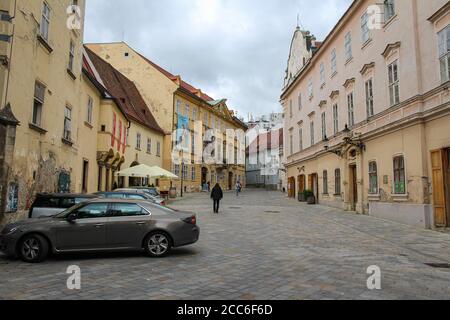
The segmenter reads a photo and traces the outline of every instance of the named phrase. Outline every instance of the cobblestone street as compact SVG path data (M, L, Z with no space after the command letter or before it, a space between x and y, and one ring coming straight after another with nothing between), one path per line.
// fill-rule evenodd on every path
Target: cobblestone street
M52 257L43 264L31 265L0 257L0 299L7 299L367 299L450 299L450 269L431 268L427 263L450 263L450 234L423 230L366 216L356 215L320 206L308 206L292 200L286 200L281 193L247 190L238 198L232 193L226 193L220 215L212 215L212 206L207 194L192 194L172 205L177 208L197 212L202 233L198 243L193 246L177 249L166 259L150 259L138 253L89 255L76 255ZM68 276L65 272L69 265L79 265L82 273L82 288L78 291L70 291L65 287ZM367 268L372 265L380 266L382 273L382 290L372 291L367 289Z

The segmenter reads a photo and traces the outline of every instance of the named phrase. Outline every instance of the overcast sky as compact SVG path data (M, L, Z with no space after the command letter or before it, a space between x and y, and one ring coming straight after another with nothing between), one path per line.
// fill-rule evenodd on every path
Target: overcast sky
M87 0L85 42L110 42L123 40L152 60L174 74L180 74L183 79L217 99L227 98L229 107L236 110L247 120L248 112L257 115L282 110L278 103L289 53L289 47L299 14L302 27L311 31L319 40L323 40L351 3L352 0L160 0Z

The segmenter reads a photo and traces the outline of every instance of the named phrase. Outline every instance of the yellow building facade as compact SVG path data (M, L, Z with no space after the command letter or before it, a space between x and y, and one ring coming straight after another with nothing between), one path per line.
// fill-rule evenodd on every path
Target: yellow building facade
M216 101L196 88L187 83L179 76L173 75L145 57L123 42L117 43L87 44L87 47L112 65L135 83L145 101L154 115L165 134L163 145L163 167L179 176L183 176L183 181L172 181L172 186L176 187L177 191L196 192L202 190L208 182L212 184L219 182L224 189L234 188L234 184L238 181L245 185L245 160L234 165L229 163L216 165L203 163L193 163L193 157L183 162L175 163L172 158L178 158L174 142L174 131L178 128L180 116L187 118L191 134L195 127L195 121L203 122L199 127L202 132L196 139L200 139L197 144L205 144L202 140L207 129L218 129L225 135L226 129L246 131L246 127L228 108L225 100ZM238 146L238 140L233 138L233 142L238 149L237 153L245 155L245 145ZM162 181L160 186L161 190L166 191L170 188L169 182ZM224 138L225 146L231 144Z

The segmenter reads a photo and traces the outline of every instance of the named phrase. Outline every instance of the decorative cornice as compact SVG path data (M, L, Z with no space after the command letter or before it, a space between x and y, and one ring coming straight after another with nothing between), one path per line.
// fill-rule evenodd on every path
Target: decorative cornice
M446 14L447 14L450 9L450 2L447 2L446 4L437 11L427 20L433 23L434 23L444 16Z
M330 95L330 99L333 99L339 95L339 90L334 90L336 91L332 91Z
M372 63L365 64L361 70L360 72L362 75L366 74L369 70L374 68L375 66L375 62L370 62Z
M304 122L303 120L299 121L297 124L298 126L302 126Z
M326 100L322 100L321 102L320 100L319 107L321 108L327 104L327 101Z
M315 111L313 111L307 115L309 116L307 117L311 118L315 115Z
M383 57L386 58L388 57L393 50L400 48L401 44L401 42L400 41L390 44L389 43L382 54Z
M346 89L347 88L352 84L355 83L356 79L354 78L349 78L351 79L347 79L343 85Z

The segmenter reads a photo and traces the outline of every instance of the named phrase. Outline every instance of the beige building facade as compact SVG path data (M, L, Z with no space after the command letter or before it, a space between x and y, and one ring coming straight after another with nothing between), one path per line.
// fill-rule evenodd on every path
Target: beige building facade
M176 150L176 137L174 133L178 128L181 118L187 120L189 135L193 134L196 121L202 123L197 125L201 133L189 141L198 141L197 145L205 145L203 139L207 130L216 128L224 136L227 129L246 131L246 126L228 108L225 100L216 100L184 81L181 77L172 74L145 57L123 42L117 43L88 44L87 47L134 82L158 123L165 133L163 145L163 168L170 171L183 178L183 181L161 181L160 189L167 192L171 186L177 188L177 192L197 192L202 190L209 181L210 184L220 183L224 189L232 189L238 180L245 185L245 161L233 163L207 164L202 161L195 161L192 153L188 150L184 152L182 157ZM245 158L245 145L239 147L237 139L233 139L234 146ZM225 146L229 146L230 142L219 138ZM177 159L185 158L185 161L173 161Z
M450 37L450 5L444 0L422 1L418 0L402 1L389 0L382 2L366 0L354 2L324 41L313 47L304 44L312 54L304 59L295 54L291 56L304 61L297 73L288 71L298 64L289 61L281 102L285 112L285 153L289 196L294 198L306 189L313 191L318 203L426 228L448 227L450 223L450 105L449 81ZM294 39L303 37L306 43L305 33L297 28ZM294 46L291 51L302 52Z

